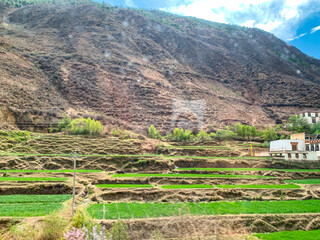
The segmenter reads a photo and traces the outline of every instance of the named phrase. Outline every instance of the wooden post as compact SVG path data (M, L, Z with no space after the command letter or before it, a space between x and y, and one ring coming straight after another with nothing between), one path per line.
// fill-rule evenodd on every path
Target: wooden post
M74 157L74 164L73 179L73 194L72 198L73 196L72 201L72 217L74 216L75 210L75 188L76 172L76 159L77 161L76 150L74 153L73 159Z

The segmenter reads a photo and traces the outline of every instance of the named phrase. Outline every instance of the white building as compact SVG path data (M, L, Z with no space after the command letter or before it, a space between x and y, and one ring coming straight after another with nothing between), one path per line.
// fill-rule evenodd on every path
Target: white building
M304 133L297 134L292 134L290 140L278 140L270 142L270 150L269 154L273 159L294 160L301 160L299 161L308 160L320 160L320 135L307 135Z
M303 117L304 117L308 119L309 123L313 124L319 122L320 111L318 110L311 111L309 110L304 110L306 111L301 111L295 114Z

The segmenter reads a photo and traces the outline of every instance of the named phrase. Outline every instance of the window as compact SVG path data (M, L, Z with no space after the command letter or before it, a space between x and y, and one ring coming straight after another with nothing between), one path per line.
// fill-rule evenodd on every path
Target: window
M299 154L297 152L295 155L296 160L297 159L299 159Z
M309 111L308 116L311 117L311 113Z
M310 151L310 145L308 143L306 146L306 151Z
M296 142L291 142L292 147L292 151L297 151L298 149L297 145L299 144Z
M291 153L288 153L288 159L291 159L292 158Z
M311 145L311 151L315 151L314 145Z
M315 124L316 122L316 118L314 117L312 117L312 123Z
M319 144L316 144L315 149L315 151L319 151Z
M303 153L303 159L306 159L307 158L307 154L305 153Z
M317 112L315 115L315 117L318 117L319 116Z

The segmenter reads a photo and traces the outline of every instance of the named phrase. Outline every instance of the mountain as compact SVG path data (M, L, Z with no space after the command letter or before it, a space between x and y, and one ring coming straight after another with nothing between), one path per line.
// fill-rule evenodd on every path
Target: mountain
M196 127L202 112L204 124L219 127L236 122L251 123L253 118L257 126L280 123L293 113L302 109L312 109L320 107L320 61L306 55L272 35L261 30L215 23L188 17L181 17L157 11L139 10L97 6L93 4L38 4L16 8L1 8L0 39L0 119L3 126L16 126L22 128L46 127L56 122L66 112L74 116L93 116L107 123L123 125L139 132L143 131L151 124L163 130L189 122L188 128ZM174 123L175 116L179 122Z

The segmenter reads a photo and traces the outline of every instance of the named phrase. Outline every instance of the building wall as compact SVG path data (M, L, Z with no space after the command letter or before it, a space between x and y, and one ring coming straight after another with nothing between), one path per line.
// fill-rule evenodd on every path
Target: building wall
M299 115L308 119L309 123L315 123L319 122L319 119L320 113L316 112L303 112L305 113L300 113ZM315 119L315 122L313 122L313 119Z
M277 140L275 141L271 141L270 144L270 151L292 151L292 147L291 143L293 142L297 142L298 143L297 148L298 151L305 151L305 141L303 140Z
M284 159L289 161L293 160L308 161L315 161L319 160L319 158L317 152L307 152L303 153L295 152L291 152L289 153L284 153ZM291 155L291 157L288 156Z
M299 133L295 134L291 134L290 137L291 140L305 140L305 133Z

